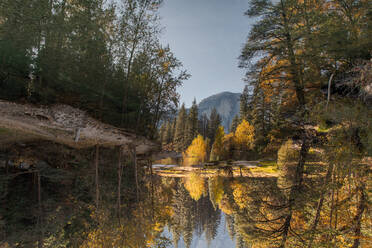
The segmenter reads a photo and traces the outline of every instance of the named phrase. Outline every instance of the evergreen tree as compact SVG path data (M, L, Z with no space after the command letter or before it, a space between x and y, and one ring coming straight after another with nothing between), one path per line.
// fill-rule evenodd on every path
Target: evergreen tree
M240 97L240 116L241 120L246 120L250 119L250 97L248 87L248 85L246 85Z
M232 241L233 240L235 236L235 231L234 224L235 226L234 217L235 216L226 214L225 217L225 221L226 227L228 231L229 237L230 237Z
M215 137L216 132L218 128L221 124L221 118L219 114L217 112L216 108L213 108L210 115L208 129L208 137L211 141L212 145L214 143Z
M231 124L229 132L232 133L234 133L235 132L237 127L240 123L240 119L238 115L236 115L233 119Z
M223 148L224 150L223 143L223 138L225 134L223 126L219 126L216 131L215 138L215 140L212 146L212 148L210 158L213 161L217 161L221 159L222 159L223 153Z
M186 132L185 134L186 129L187 115L186 111L185 106L183 103L179 111L178 116L176 122L174 138L174 147L176 151L181 152L185 150L187 146L186 145Z
M198 122L198 132L204 137L208 137L208 131L209 121L208 117L204 112L203 114L200 118Z
M186 136L186 145L189 146L194 138L197 136L198 132L198 109L195 98L193 102L193 103L188 115L186 129L187 129L185 134Z

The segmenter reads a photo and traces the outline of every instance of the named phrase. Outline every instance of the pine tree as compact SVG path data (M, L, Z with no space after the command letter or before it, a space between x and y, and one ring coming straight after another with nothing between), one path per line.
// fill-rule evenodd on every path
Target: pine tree
M225 134L223 126L219 126L216 131L215 138L215 140L212 146L212 148L210 158L213 161L217 161L221 159L222 159L223 153L223 148L224 150L223 143L223 138Z
M187 146L186 145L186 138L185 140L186 135L185 130L186 132L186 127L187 115L186 111L185 106L186 105L182 104L181 108L178 114L178 116L176 122L174 140L174 147L176 151L181 152L185 150Z
M232 241L233 240L235 236L235 230L234 226L235 226L234 216L232 215L227 215L226 213L225 217L225 221L226 227L228 231L229 237L230 237Z
M240 116L241 120L247 120L251 117L249 117L250 113L250 97L249 92L248 85L246 85L240 97Z
M233 119L231 124L229 132L232 133L234 133L235 132L237 127L240 123L240 119L238 115L236 115Z
M213 108L210 115L208 129L208 137L211 141L212 145L214 143L215 137L216 132L221 123L221 118L219 114L217 112L216 108Z
M207 137L208 135L208 131L209 121L208 116L204 113L201 117L198 122L199 123L198 127L198 131L203 137Z
M187 120L186 129L187 129L185 134L186 136L186 145L189 146L194 138L197 136L198 132L198 109L195 98L192 104L192 105L192 106L189 112Z

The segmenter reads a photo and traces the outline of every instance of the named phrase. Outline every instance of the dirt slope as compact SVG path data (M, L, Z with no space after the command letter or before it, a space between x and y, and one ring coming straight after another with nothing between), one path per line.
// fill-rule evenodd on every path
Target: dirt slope
M0 144L5 145L12 142L20 142L30 140L44 139L67 145L76 148L85 148L98 144L102 146L135 146L138 154L142 154L147 153L158 148L156 144L147 139L98 121L88 116L84 111L65 105L56 105L49 107L40 107L29 105L19 104L0 100Z

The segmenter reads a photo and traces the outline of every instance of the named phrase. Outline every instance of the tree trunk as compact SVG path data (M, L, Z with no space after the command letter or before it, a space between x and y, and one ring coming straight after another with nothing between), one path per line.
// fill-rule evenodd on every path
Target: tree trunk
M39 233L38 248L42 248L43 246L44 233L43 229L42 216L42 211L41 194L41 182L40 173L38 170L37 174L37 178L38 196L38 217Z
M136 188L136 192L137 202L139 202L139 191L138 174L137 158L136 155L136 148L134 145L133 150L133 159L135 170L135 176Z
M285 219L285 222L283 226L282 237L280 248L284 248L286 243L290 227L292 215L292 209L296 200L297 196L301 191L303 179L303 175L304 167L309 148L309 142L307 137L306 136L305 130L303 130L303 142L301 147L299 161L296 168L295 181L295 182L290 191L288 209L289 207L289 212Z
M96 189L96 207L98 210L99 204L99 176L98 172L99 162L99 146L98 143L95 147L95 173Z
M302 71L297 62L295 53L294 49L293 40L290 30L290 28L286 11L283 1L284 0L281 0L282 15L285 32L288 59L290 63L290 68L291 72L293 75L293 81L298 101L301 107L304 107L306 102L305 103L304 89L302 73Z
M324 201L324 197L327 191L327 186L331 177L331 176L333 169L333 164L329 164L327 171L327 173L324 180L323 187L319 201L317 207L315 218L310 231L310 237L309 242L307 247L310 248L311 248L313 241L315 232L320 218L320 214Z
M119 225L121 225L121 213L120 215L121 207L121 188L122 170L122 149L123 148L119 147L118 162L118 184L117 201L118 203L117 210Z
M336 175L336 194L335 209L335 220L334 227L335 231L337 229L338 215L338 206L339 192L339 188L338 184L339 178L338 180L338 175Z
M154 202L154 189L153 176L153 172L152 163L150 159L149 161L150 170L151 182L151 196L152 212L152 220L154 220L155 211Z
M334 175L333 173L332 180L332 191L331 202L330 215L329 220L330 218L329 224L329 228L332 228L333 213L334 207Z
M290 226L292 215L292 210L290 210L290 213L286 216L285 223L283 225L283 230L282 239L281 243L280 248L284 248L287 240L288 233Z
M328 85L328 89L327 100L326 109L328 108L329 100L330 102L331 90L331 83L334 76L334 73L332 73L329 79Z
M353 220L354 226L354 242L352 248L358 248L360 244L361 228L361 224L363 213L365 209L367 206L367 200L365 192L365 184L361 182L360 182L357 188L357 192L359 192L359 201L357 209L357 212Z

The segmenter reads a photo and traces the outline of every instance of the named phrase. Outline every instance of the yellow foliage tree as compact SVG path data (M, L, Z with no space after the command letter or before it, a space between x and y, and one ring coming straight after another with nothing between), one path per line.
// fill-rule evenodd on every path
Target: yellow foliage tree
M238 126L235 133L235 143L239 146L241 150L248 150L253 148L254 136L254 127L251 125L250 125L248 121L244 120L238 125Z
M192 165L197 164L206 160L206 147L207 147L206 143L201 135L198 135L192 142L192 144L188 147L186 151L183 155L185 165Z
M191 175L186 178L185 181L184 185L186 189L189 193L192 199L196 201L198 201L202 195L205 190L206 190L205 186L205 182L203 178L198 174L196 173L191 173Z
M224 148L223 145L223 138L225 134L223 126L219 126L216 131L215 140L212 147L210 159L212 161L216 161L220 160L223 155Z

